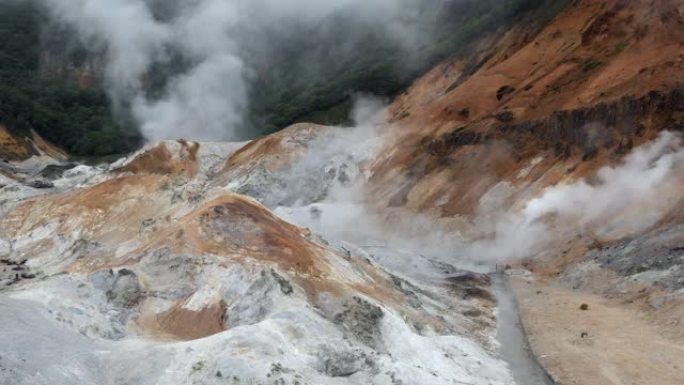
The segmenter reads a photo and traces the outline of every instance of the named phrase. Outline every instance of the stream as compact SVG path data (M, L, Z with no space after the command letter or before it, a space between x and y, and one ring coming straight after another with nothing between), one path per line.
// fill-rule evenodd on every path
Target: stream
M521 323L515 298L508 286L505 278L502 273L491 274L492 290L498 302L497 329L497 337L501 345L501 356L508 364L515 380L518 385L554 385L553 381L541 366L529 347L526 335Z

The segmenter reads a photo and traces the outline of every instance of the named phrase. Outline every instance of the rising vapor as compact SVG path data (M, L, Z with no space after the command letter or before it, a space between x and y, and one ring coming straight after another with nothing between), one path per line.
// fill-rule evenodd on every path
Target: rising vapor
M275 211L287 220L332 238L345 240L364 245L388 245L475 269L482 268L487 269L495 264L532 257L579 236L608 241L643 232L660 219L681 200L681 188L684 184L684 150L680 135L670 132L663 132L653 141L636 148L618 165L602 167L593 178L569 181L547 187L536 197L520 202L509 209L502 209L500 205L481 202L483 207L473 221L472 227L466 235L443 227L431 217L415 213L396 213L389 217L381 215L366 203L365 180L361 174L352 185L345 186L335 185L323 202L296 207L279 207ZM314 148L360 149L364 143L371 143L367 137L355 135L370 135L371 130L361 124L348 133L333 139L329 138ZM317 164L323 164L331 158L329 150L319 150L297 164L308 172ZM379 146L371 147L362 159L371 159ZM356 105L364 109L370 105L362 98ZM299 171L299 177L307 173Z
M267 29L285 32L295 26L314 25L334 12L341 11L366 20L380 20L391 36L403 42L415 41L418 32L407 27L403 20L409 20L418 8L406 5L417 4L419 0L339 0L329 1L307 0L177 0L162 2L151 0L40 0L52 18L74 30L83 44L91 49L106 52L107 64L105 78L107 87L116 107L130 111L148 140L188 137L201 140L218 140L233 139L243 120L248 100L248 80L254 77L255 69L250 67L249 56L272 49L263 31ZM160 96L150 97L145 86L145 80L155 65L168 63L178 56L183 57L183 70L171 76Z
M549 246L570 239L579 235L602 240L612 240L644 231L654 224L679 202L681 187L684 183L684 151L680 135L665 131L653 141L636 148L619 165L602 167L591 180L583 179L548 187L539 196L523 203L521 209L513 209L494 216L481 224L481 230L492 235L467 246L465 254L469 259L496 262L531 257L546 250Z

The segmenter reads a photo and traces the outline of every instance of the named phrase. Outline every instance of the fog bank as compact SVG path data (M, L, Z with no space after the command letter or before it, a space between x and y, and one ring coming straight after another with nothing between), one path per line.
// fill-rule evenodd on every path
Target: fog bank
M106 86L118 110L130 111L147 139L152 140L186 137L201 140L233 139L245 116L248 100L248 83L260 75L261 68L254 68L276 48L271 45L271 39L311 28L334 14L342 14L349 19L372 24L408 47L416 44L421 33L412 23L420 11L421 0L336 0L330 1L299 0L40 0L54 20L75 31L81 43L94 52L106 52ZM151 93L149 89L154 77L165 76L163 89ZM344 36L340 36L339 46L344 47ZM311 65L312 76L316 69Z

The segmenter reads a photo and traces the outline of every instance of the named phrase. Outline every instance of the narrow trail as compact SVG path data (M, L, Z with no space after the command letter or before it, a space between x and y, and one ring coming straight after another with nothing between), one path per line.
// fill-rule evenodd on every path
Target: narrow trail
M501 345L501 356L508 364L515 380L518 385L554 385L553 381L539 363L529 347L526 335L521 323L515 298L509 288L503 275L499 273L491 274L492 284L492 290L498 302L497 329L497 337Z

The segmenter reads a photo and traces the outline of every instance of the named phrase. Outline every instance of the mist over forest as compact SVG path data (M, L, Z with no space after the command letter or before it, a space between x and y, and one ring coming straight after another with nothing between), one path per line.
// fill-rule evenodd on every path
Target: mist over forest
M541 26L565 1L556 0L427 0L374 1L340 0L325 3L309 0L267 0L251 1L229 0L111 0L104 2L89 0L0 1L0 122L12 131L28 132L32 129L73 155L92 156L127 153L145 141L180 137L208 140L243 140L274 132L295 122L304 121L337 125L346 125L354 96L359 93L390 97L403 91L411 81L443 59L468 55L478 37L504 29L509 24L526 17Z

